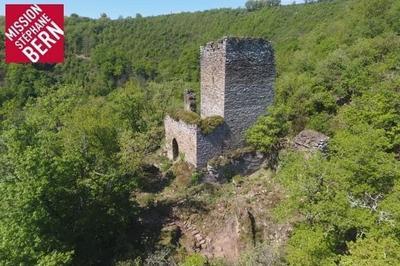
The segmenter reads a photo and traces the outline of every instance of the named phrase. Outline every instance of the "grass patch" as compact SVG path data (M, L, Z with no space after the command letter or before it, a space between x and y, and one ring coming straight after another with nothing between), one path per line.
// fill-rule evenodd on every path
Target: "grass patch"
M201 118L198 114L194 112L188 111L181 109L176 109L168 112L168 115L175 120L178 121L180 120L186 123L199 126L201 122Z

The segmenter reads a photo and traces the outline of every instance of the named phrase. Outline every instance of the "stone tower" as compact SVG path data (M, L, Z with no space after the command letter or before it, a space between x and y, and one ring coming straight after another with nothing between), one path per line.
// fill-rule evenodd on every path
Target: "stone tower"
M217 115L224 117L227 128L227 133L228 137L224 142L224 148L228 149L241 147L244 143L244 138L245 132L251 125L255 123L258 117L266 112L266 108L273 103L274 91L273 87L275 76L275 65L273 48L269 42L259 38L236 38L226 37L221 40L216 42L212 42L201 48L201 117L207 117Z
M188 89L184 97L186 115L197 118L188 120L183 117L171 114L167 115L164 121L165 129L165 144L168 157L172 160L177 160L181 158L199 168L205 167L208 161L228 150L238 148L244 145L245 131L255 123L258 117L266 113L267 107L272 104L274 96L274 83L275 73L274 54L271 44L263 39L255 38L236 38L226 37L219 41L209 43L201 48L201 106L200 111L201 119L196 117L195 94ZM202 122L206 124L215 117L224 122L216 126L211 132L203 131Z

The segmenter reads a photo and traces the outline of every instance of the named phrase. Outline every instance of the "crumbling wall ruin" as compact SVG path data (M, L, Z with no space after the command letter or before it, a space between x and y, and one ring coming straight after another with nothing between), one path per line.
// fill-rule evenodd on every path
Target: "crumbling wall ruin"
M205 167L210 159L226 151L242 147L245 143L245 133L256 121L258 117L266 113L267 107L273 103L275 70L274 52L270 43L260 38L238 38L226 37L216 42L211 42L201 48L200 62L201 66L201 108L200 112L202 120L216 115L224 118L224 124L205 135L197 125L182 121L177 121L168 116L165 120L166 145L169 159L177 160L176 151L184 155L185 160L199 168ZM190 111L195 111L195 97L193 93L187 92L185 96L185 110Z
M187 123L181 120L177 121L169 116L168 115L164 121L165 129L165 139L166 141L165 146L167 151L167 155L170 160L179 160L181 155L186 162L190 163L196 167L201 168L206 166L209 160L217 155L222 153L223 149L222 150L223 141L225 137L225 130L223 124L209 134L204 134L197 125ZM178 156L174 156L175 151L174 144L174 140L176 141L179 155Z
M201 132L198 132L197 137L197 167L203 167L207 166L208 161L223 152L224 145L224 141L226 138L226 131L225 124L217 128L211 133L206 135Z
M167 115L164 121L165 131L165 146L167 151L167 155L170 160L176 160L180 158L175 158L174 153L173 142L175 138L178 146L178 154L184 156L185 161L194 165L197 166L197 134L198 130L197 125L191 125L186 123L182 121L177 121L168 116Z

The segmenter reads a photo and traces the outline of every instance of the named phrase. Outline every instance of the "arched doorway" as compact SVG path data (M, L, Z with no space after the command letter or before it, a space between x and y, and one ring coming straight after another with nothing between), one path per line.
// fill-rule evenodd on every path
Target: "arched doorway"
M179 147L177 142L175 138L174 138L172 142L172 148L173 156L173 160L176 160L178 158L179 154Z

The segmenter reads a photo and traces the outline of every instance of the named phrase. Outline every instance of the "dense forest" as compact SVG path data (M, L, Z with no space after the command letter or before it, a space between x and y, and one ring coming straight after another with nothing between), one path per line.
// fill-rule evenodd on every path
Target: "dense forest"
M247 36L262 37L272 42L276 55L277 73L275 103L247 134L247 143L263 153L280 152L272 178L285 189L285 199L273 210L277 220L295 219L294 229L276 264L305 265L400 265L400 0L333 0L316 3L281 6L275 5L253 10L241 9L224 9L150 17L139 16L112 20L103 14L98 20L74 15L65 18L66 54L64 64L4 64L4 32L0 37L0 265L141 265L156 250L139 220L144 208L131 192L146 189L146 166L150 157L163 145L163 119L168 109L181 106L184 89L189 88L199 91L199 46L225 36ZM306 127L330 136L328 153L308 156L286 149L285 143ZM205 265L205 260L189 257L180 259L183 265ZM208 261L212 265L224 265L223 261ZM1 31L4 27L4 18L0 18ZM150 264L146 265L166 265L161 262Z

